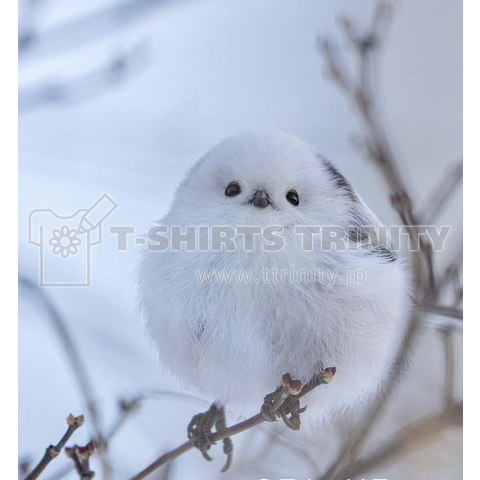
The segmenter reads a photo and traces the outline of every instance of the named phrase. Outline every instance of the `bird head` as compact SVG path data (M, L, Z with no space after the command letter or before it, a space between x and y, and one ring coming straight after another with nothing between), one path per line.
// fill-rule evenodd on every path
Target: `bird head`
M320 225L324 224L337 225L339 220L347 215L353 200L353 191L343 177L309 144L293 135L274 130L257 129L242 131L223 140L192 167L177 190L171 213L184 223L189 218L193 224L218 225Z

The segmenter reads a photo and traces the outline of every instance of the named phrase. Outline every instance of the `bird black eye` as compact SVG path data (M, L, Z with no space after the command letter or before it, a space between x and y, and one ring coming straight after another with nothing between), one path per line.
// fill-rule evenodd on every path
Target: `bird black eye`
M297 206L299 205L299 198L298 194L296 190L292 189L293 190L289 190L286 195L286 198L292 205Z
M228 197L233 197L239 195L241 192L241 188L238 182L234 181L227 186L227 187L225 191L225 195Z

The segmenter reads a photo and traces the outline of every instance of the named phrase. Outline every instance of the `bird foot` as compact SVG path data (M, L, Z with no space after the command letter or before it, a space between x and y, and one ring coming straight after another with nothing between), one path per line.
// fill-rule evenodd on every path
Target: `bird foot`
M278 409L278 413L284 422L287 427L293 430L299 430L301 424L300 415L306 411L307 407L300 408L300 401L292 395L289 395L283 405Z
M269 422L274 422L278 418L282 418L287 427L297 431L300 427L300 415L306 408L300 409L299 400L294 397L302 391L302 384L300 380L293 380L289 373L282 375L281 385L273 392L265 396L264 403L261 408L261 414L264 419Z
M264 420L272 423L281 417L287 427L293 430L299 430L301 424L300 415L305 411L307 407L300 408L299 398L307 394L317 387L321 385L330 383L336 372L336 367L329 367L321 370L315 375L311 379L307 384L303 385L300 380L293 380L291 375L287 373L282 376L281 385L273 392L265 396L264 403L261 408L261 414Z
M211 461L212 459L207 452L214 443L212 430L214 426L217 432L226 428L226 422L224 409L216 404L212 404L208 411L203 413L198 414L193 417L187 428L187 434L189 439L193 440L194 446L199 449L205 459ZM227 456L227 460L225 465L221 471L224 472L228 470L231 465L233 457L233 444L231 439L228 437L222 440L224 445L223 450Z

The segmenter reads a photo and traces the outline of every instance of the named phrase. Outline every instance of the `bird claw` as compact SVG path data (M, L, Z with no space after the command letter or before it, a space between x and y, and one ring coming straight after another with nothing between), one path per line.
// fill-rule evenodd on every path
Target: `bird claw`
M213 404L207 412L198 414L193 417L187 428L187 434L189 439L193 440L194 446L199 449L205 459L211 462L212 458L207 452L214 443L212 431L214 425L217 432L226 428L225 413L223 408ZM226 463L221 472L227 471L231 466L233 458L233 444L230 438L228 437L222 440L224 445L223 450L227 457Z
M320 385L330 383L336 373L336 367L329 367L321 370L318 374L314 375L310 381L304 385L298 380L293 380L291 375L287 373L282 376L281 385L273 392L264 397L264 403L261 408L260 413L263 419L269 422L273 422L281 417L287 427L293 430L299 430L301 424L300 415L306 411L306 406L300 408L299 397L304 396Z
M232 439L228 437L224 439L223 440L224 445L223 450L224 452L227 456L227 460L224 466L221 471L221 473L226 472L230 467L232 463L233 457L233 444Z
M201 450L201 448L196 446L196 447L200 449L201 453L204 458L209 461L212 461L213 459L213 458L209 456L207 452L203 450ZM208 448L211 446L206 447Z
M282 414L282 418L284 422L287 427L293 430L299 430L300 428L301 422L299 413L298 412L296 413L292 413L289 418L286 414Z
M289 396L282 406L279 411L282 419L287 427L293 430L299 430L301 425L300 414L304 413L307 407L300 408L299 400L294 397Z
M208 455L207 451L213 443L211 430L214 424L214 417L215 413L211 408L206 412L198 414L193 417L187 428L187 434L189 439L193 440L194 446L199 449L205 459L210 461L213 459Z
M268 422L274 422L277 420L277 416L273 410L270 404L266 404L264 403L261 408L260 412L264 420Z
M288 391L288 387L282 385L273 392L265 396L263 405L262 405L260 413L265 421L272 422L276 421L279 415L278 415L277 411L289 395Z

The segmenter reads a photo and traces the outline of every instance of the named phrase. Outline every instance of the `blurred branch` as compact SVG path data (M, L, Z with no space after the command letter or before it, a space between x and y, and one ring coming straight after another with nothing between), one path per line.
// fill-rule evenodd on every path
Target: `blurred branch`
M285 440L281 434L277 432L270 428L270 433L271 443L275 442L286 448L288 450L297 455L310 464L310 465L314 470L318 468L318 466L309 451L302 447L294 444L291 439ZM259 460L265 457L258 456Z
M429 305L428 311L457 319L462 315L460 311L437 305L439 290L436 285L433 258L433 248L418 233L419 218L414 212L413 202L408 190L407 185L400 173L399 165L384 128L384 124L379 115L372 83L375 77L374 64L387 28L393 16L393 1L381 0L376 3L372 24L366 33L358 33L359 29L350 21L346 19L340 20L340 25L349 43L353 48L359 64L359 75L351 75L346 67L341 51L329 39L317 38L317 46L324 60L327 73L343 92L362 122L364 135L355 142L361 149L377 166L389 188L391 202L405 226L412 240L420 245L419 251L410 253L412 262L414 305ZM424 315L421 309L412 308L406 336L393 365L387 383L369 408L361 424L347 438L337 458L326 471L320 480L330 480L336 478L347 478L356 459L367 437L383 411L405 366L406 360L412 349ZM454 185L435 200L439 212L451 194Z
M39 34L31 22L20 31L19 42L19 50L20 60L31 55L39 56L59 52L77 47L81 45L95 40L110 33L114 30L123 28L129 24L142 19L151 14L155 8L175 3L171 0L124 0L113 5L63 24Z
M112 425L108 431L106 435L106 442L110 441L116 434L120 429L131 414L139 409L142 398L141 396L137 396L131 400L121 399L118 403L119 409L119 413L115 421Z
M438 183L425 203L423 218L423 223L426 225L434 224L436 222L439 215L463 181L463 161L461 160L450 167Z
M427 417L406 426L396 434L380 448L375 451L372 455L359 460L351 465L350 470L356 475L360 475L365 473L407 453L424 445L424 442L437 439L442 432L448 428L457 427L461 427L463 419L463 403L454 403L437 415Z
M412 239L420 245L420 252L413 254L415 289L421 288L424 273L422 267L420 253L427 265L427 273L430 287L434 287L434 274L432 249L418 233L415 227L419 222L413 210L412 200L405 183L400 173L397 161L380 120L371 86L373 75L373 57L379 50L384 32L390 22L393 12L393 5L386 1L381 1L377 4L371 29L367 33L360 35L356 33L356 29L349 20L343 19L340 24L350 44L354 46L360 65L359 79L353 78L347 73L341 53L328 39L317 38L317 46L324 59L328 75L336 82L356 111L364 126L364 136L356 142L380 170L390 190L391 201Z
M90 441L86 446L82 447L75 445L73 447L69 447L65 448L65 452L67 456L73 460L74 466L76 471L78 475L81 480L91 479L95 476L95 472L90 469L89 461L95 450L95 445L93 441Z
M19 457L18 468L18 476L19 480L24 480L30 469L31 462L32 460L30 456L24 456L20 458Z
M444 306L438 305L430 305L420 305L420 309L426 312L453 319L463 321L463 310L453 307Z
M447 408L454 403L455 371L454 339L452 329L446 329L441 333L442 337L444 350L445 367L444 384L444 403L446 408Z
M350 434L346 439L342 448L336 460L331 464L326 473L321 476L319 480L329 480L346 477L346 473L349 469L349 465L356 459L368 436L383 412L388 401L395 390L399 379L405 369L407 358L413 347L419 329L420 321L420 317L413 311L409 321L406 335L397 355L386 382L383 388L369 407L360 424Z
M453 328L445 328L442 332L442 337L444 350L445 364L444 389L444 404L446 409L453 405L455 401L455 368L456 364L455 359L454 341ZM447 271L452 277L453 281L454 293L453 306L450 310L457 310L463 299L463 287L460 281L460 271L463 261L463 248L459 256L457 255L452 264L448 267L444 276L448 282Z
M446 330L456 331L462 333L463 333L463 322L456 319L452 319L450 316L444 317L432 315L427 315L423 318L427 324L430 324L442 332Z
M57 457L70 438L77 429L83 425L84 421L84 416L82 415L76 417L71 414L70 413L66 420L68 425L67 430L60 440L56 445L50 445L46 450L44 455L32 472L25 477L25 480L36 480L39 476L53 459Z
M19 277L19 286L31 292L35 293L38 299L43 305L57 333L81 390L92 421L93 429L95 433L95 441L99 448L98 448L102 464L104 478L107 479L111 468L107 456L106 446L104 442L104 437L101 429L93 393L93 389L91 385L84 366L81 360L74 341L67 328L66 323L57 309L41 288L31 280L21 275Z
M168 463L161 467L158 472L158 476L157 480L168 480L171 478L172 470L172 463Z
M36 29L35 25L38 14L38 6L42 3L41 0L27 0L21 1L18 2L19 17L18 36L18 50L19 54L26 49L33 38L33 33Z
M55 104L76 102L93 97L109 90L114 86L127 79L145 63L144 44L139 44L129 51L118 55L113 58L105 65L91 72L70 81L53 81L28 87L19 88L19 113L25 112L49 104Z

